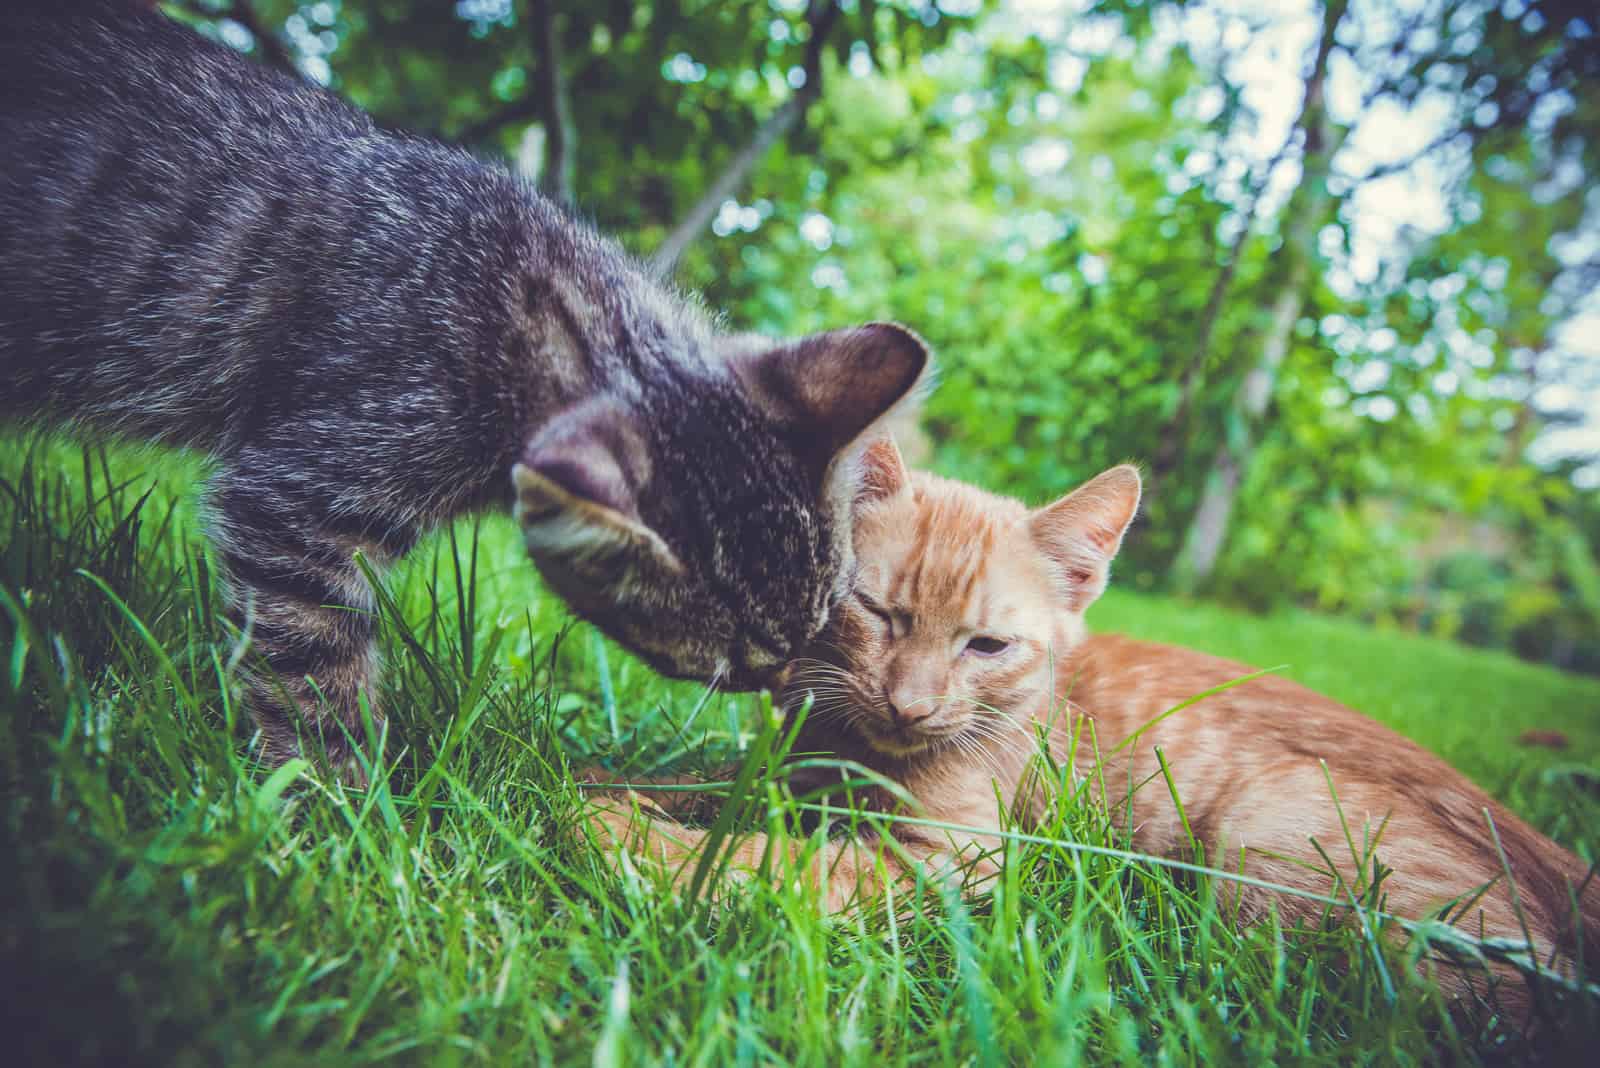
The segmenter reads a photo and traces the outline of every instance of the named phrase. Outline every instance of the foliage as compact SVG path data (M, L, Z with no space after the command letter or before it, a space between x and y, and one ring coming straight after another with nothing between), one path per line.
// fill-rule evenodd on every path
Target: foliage
M212 33L326 81L388 122L509 155L530 174L547 167L539 15L550 11L573 127L576 205L641 252L650 252L791 98L817 31L821 96L715 215L678 274L740 327L787 333L876 316L907 321L934 342L944 370L924 420L934 466L1042 501L1114 462L1134 458L1152 469L1145 517L1126 553L1122 582L1168 589L1219 456L1243 460L1216 564L1201 577L1202 593L1256 609L1289 603L1420 627L1592 671L1600 644L1600 612L1578 593L1600 554L1569 477L1594 458L1536 467L1528 450L1563 415L1537 403L1544 390L1600 377L1558 342L1564 323L1593 309L1593 159L1599 37L1567 6L1516 0L1364 0L1334 7L1318 195L1296 195L1316 154L1298 126L1276 147L1284 104L1263 94L1263 63L1285 69L1276 97L1302 95L1322 5L1263 13L1228 3L1066 3L1052 12L1031 5L841 0L836 21L817 20L828 0L727 4L537 4L529 0L464 0L454 5L345 0L191 0L181 8ZM1470 626L1439 555L1463 525L1496 530L1492 566L1505 580L1473 586ZM1286 352L1259 417L1240 409L1245 385L1278 341ZM1294 319L1274 322L1284 288L1301 289ZM1411 154L1384 141L1399 135L1423 144Z
M909 321L933 340L944 370L925 421L938 467L1044 500L1119 459L1158 461L1144 523L1128 549L1122 576L1141 586L1164 587L1215 452L1226 444L1257 437L1209 594L1259 608L1288 601L1369 618L1448 627L1434 597L1432 547L1443 532L1465 521L1502 531L1499 562L1548 596L1504 589L1492 607L1496 626L1450 632L1575 666L1594 663L1584 648L1600 646L1600 617L1570 595L1575 576L1593 568L1598 542L1571 543L1574 467L1539 468L1525 455L1546 416L1533 403L1540 384L1591 371L1559 366L1553 332L1587 297L1558 248L1573 234L1593 231L1585 189L1560 138L1493 126L1456 132L1406 167L1373 167L1360 179L1337 153L1329 216L1313 221L1318 269L1293 327L1262 426L1242 422L1235 399L1273 328L1271 308L1286 283L1284 219L1259 204L1281 199L1286 164L1252 164L1236 148L1250 111L1218 88L1218 58L1174 35L1138 37L1139 21L1127 20L1113 44L1087 54L1042 34L960 30L935 58L832 80L819 117L823 137L815 159L775 158L773 172L809 171L802 201L759 200L761 224L700 247L689 275L740 321L779 331L877 314ZM1404 229L1375 253L1367 183L1421 182L1440 172L1442 230ZM1471 64L1435 55L1427 69L1444 70L1467 79ZM1417 95L1405 75L1378 95ZM1353 143L1359 124L1333 128L1338 146ZM1543 645L1558 617L1566 639ZM1568 549L1540 550L1552 536Z
M808 36L804 2L722 4L609 0L603 3L551 3L577 133L578 206L606 228L652 243L705 187L766 113L787 97ZM192 0L179 13L254 11L252 21L283 38L307 74L325 82L391 126L465 143L471 148L515 156L529 124L539 116L535 5L524 0L462 0L452 3L260 0L252 5L225 0ZM869 1L847 4L830 40L830 54L845 62L853 50L913 58L943 42L951 23L935 5ZM200 25L232 42L250 43L251 34L222 33L228 19L200 18Z

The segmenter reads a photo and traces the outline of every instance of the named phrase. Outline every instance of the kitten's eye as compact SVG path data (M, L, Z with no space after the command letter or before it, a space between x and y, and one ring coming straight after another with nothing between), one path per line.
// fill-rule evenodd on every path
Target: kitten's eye
M1006 650L1010 643L998 638L980 635L969 640L965 648L965 652L970 652L976 655L987 657L996 655Z
M888 611L862 596L857 595L856 600L860 607L883 624L886 629L892 629L892 617Z

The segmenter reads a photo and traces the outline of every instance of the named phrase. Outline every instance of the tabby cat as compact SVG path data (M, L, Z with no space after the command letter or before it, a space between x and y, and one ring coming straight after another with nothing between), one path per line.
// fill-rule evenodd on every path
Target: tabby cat
M1387 910L1422 919L1452 900L1465 905L1452 920L1469 933L1526 944L1513 902L1519 905L1540 956L1571 975L1578 957L1600 963L1600 890L1580 861L1517 818L1438 758L1372 720L1278 676L1257 676L1163 718L1189 698L1251 674L1247 667L1192 651L1115 636L1085 636L1083 612L1104 590L1108 568L1140 503L1140 479L1134 467L1115 467L1054 504L1036 511L960 483L905 471L891 441L870 449L870 471L854 532L858 572L853 599L837 612L818 659L797 662L787 694L792 706L810 696L816 702L792 751L858 762L905 789L923 817L998 832L996 787L1023 828L1038 823L1052 799L1035 757L1041 729L1053 755L1131 834L1136 850L1192 860L1198 842L1208 863L1323 896L1359 893L1373 870L1360 845L1371 835L1378 859L1394 870L1382 885ZM896 849L879 851L865 839L832 842L810 871L834 908L878 887L878 859L893 877L908 878L915 865L952 871L959 863L992 875L1000 838L895 824ZM693 855L705 832L671 822L667 810L692 803L681 794L651 794L645 806L664 809L658 819L609 797L594 802L591 821L602 837L674 867ZM1318 921L1322 903L1248 887L1224 889L1246 923L1274 908L1288 921ZM740 844L734 863L754 871L768 845L758 837ZM854 800L884 811L899 803L877 787ZM1158 766L1157 748L1166 760L1185 812L1180 815ZM1508 983L1500 1004L1525 1007L1525 987ZM1447 972L1446 988L1464 994L1472 985L1463 973ZM1508 880L1489 829L1490 817L1515 880Z
M386 131L327 91L259 66L128 0L20 0L0 16L0 418L47 419L205 451L217 465L207 493L212 533L239 618L270 669L252 681L264 755L276 763L299 751L304 726L339 760L375 672L373 598L355 554L381 569L442 521L480 508L515 506L533 562L575 609L665 673L754 688L818 632L847 580L850 544L839 510L853 496L861 435L915 391L929 356L910 331L882 323L785 342L720 333L702 310L650 281L618 247L575 222L512 175L453 148Z

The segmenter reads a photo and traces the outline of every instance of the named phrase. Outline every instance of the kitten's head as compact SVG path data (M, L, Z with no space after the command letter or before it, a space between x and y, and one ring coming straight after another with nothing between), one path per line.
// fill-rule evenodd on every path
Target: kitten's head
M725 338L725 357L707 365L690 362L646 368L631 399L601 396L559 416L533 438L514 470L518 516L529 552L548 582L580 613L668 676L720 680L734 689L768 685L776 672L819 633L834 605L847 594L851 567L850 510L859 489L864 450L883 420L915 391L929 367L928 351L912 332L890 324L872 324L779 344L755 338Z
M839 717L872 748L899 758L961 740L1008 735L1051 689L1055 662L1083 639L1082 613L1104 590L1109 566L1138 507L1141 479L1133 466L1114 467L1050 506L1031 511L1019 502L926 474L908 475L890 438L875 442L866 455L868 472L856 511L854 544L857 569L852 596L839 606L814 658L800 661L787 689L790 703L813 694L817 717Z

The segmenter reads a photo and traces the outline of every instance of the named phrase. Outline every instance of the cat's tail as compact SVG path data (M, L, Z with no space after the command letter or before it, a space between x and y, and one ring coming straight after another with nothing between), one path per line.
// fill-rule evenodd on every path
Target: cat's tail
M1541 872L1524 884L1544 916L1549 942L1563 963L1561 969L1573 978L1593 984L1600 983L1600 862L1590 865L1548 838L1539 837L1544 861Z
M1577 897L1578 913L1574 919L1578 928L1578 944L1581 950L1582 969L1589 982L1600 982L1600 860L1586 867L1580 861L1576 866L1576 878L1572 881L1573 893Z
M1554 954L1562 972L1589 982L1600 982L1600 867L1593 867L1499 805L1491 803L1498 856L1491 864L1492 869L1508 863L1506 874L1514 877L1513 903L1519 899L1528 907L1527 916L1503 917L1507 929L1498 932L1504 937L1517 939L1524 923L1530 924L1535 941Z

